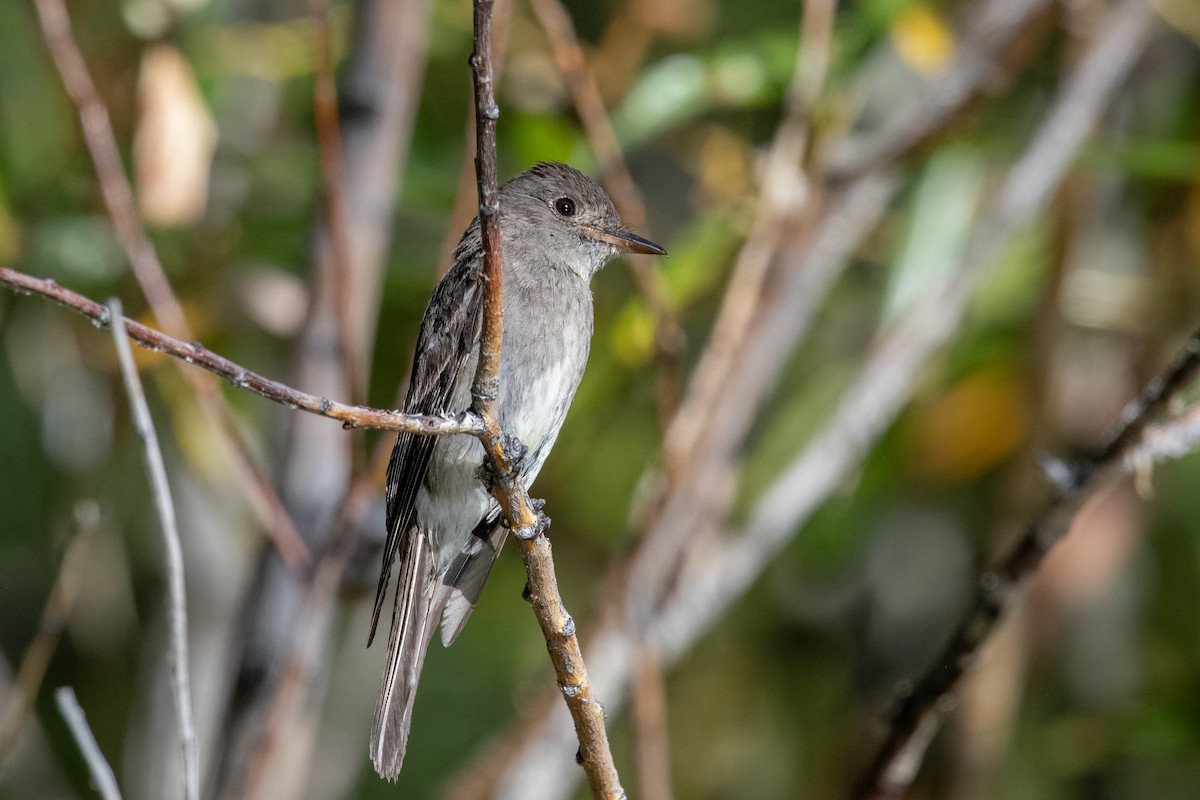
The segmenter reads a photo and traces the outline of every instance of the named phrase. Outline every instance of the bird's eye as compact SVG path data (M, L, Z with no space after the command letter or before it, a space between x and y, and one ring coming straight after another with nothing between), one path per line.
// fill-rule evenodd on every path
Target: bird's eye
M559 214L565 217L569 217L574 215L576 211L576 206L574 201L567 197L562 197L554 201L554 208Z

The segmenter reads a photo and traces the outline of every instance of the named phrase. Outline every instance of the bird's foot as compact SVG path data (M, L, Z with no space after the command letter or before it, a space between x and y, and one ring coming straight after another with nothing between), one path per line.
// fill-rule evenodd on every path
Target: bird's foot
M530 498L530 504L536 515L536 526L539 533L546 534L551 525L551 519L543 511L546 501L540 498Z
M516 437L502 432L500 444L510 466L511 474L518 475L522 474L528 452L528 448ZM499 475L494 464L490 458L485 457L477 470L476 475L490 494L499 482Z
M509 462L512 471L516 474L521 474L524 470L525 462L529 452L528 448L515 436L502 432L500 444Z
M530 498L530 506L535 515L535 522L531 525L525 526L514 531L516 537L523 540L530 540L546 534L551 524L551 520L543 511L545 499Z

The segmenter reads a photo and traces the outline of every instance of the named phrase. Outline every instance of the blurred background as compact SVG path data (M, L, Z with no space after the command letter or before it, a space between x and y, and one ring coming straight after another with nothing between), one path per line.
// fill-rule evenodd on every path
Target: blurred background
M1048 491L1038 458L1087 453L1200 318L1200 7L1188 0L1020 2L633 0L500 2L497 7L500 177L560 159L605 180L628 223L671 253L661 261L611 265L595 279L596 330L588 372L557 446L531 493L546 498L562 591L588 650L626 790L638 798L844 798L869 761L894 687L928 669L968 605L977 576L1038 512ZM395 408L427 297L473 209L470 4L456 0L71 0L64 7L91 80L63 88L73 34L61 32L62 0L0 3L0 264L55 281L101 302L119 296L129 315L312 394ZM404 772L391 787L370 770L366 741L384 653L364 648L382 528L382 465L393 435L348 430L211 380L159 353L135 352L168 465L185 554L193 683L205 798L585 797L571 753L518 779L505 770L539 762L529 732L560 705L515 552L504 554L467 630L452 649L433 648L425 668ZM94 797L87 769L54 704L53 688L72 686L127 798L180 797L159 527L110 336L46 300L0 291L0 798ZM986 648L907 796L937 798L1194 798L1200 793L1200 466L1192 456L1108 485L1085 507ZM148 299L129 262L140 218L188 326ZM122 206L117 172L98 179L95 142L114 141L134 199ZM1095 122L1074 142L1057 114L1066 105ZM625 625L636 632L620 650L596 634ZM741 576L722 589L700 590L724 565ZM1115 73L1095 92L1079 82L1107 68Z

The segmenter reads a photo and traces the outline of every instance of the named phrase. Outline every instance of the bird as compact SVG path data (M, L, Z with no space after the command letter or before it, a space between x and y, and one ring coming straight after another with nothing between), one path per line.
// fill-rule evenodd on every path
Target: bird
M584 372L593 331L593 301L589 281L619 253L666 255L664 248L627 230L605 190L581 172L560 162L541 162L499 187L504 327L499 366L498 419L504 434L519 441L517 471L526 488L535 480L557 437ZM507 536L499 506L483 484L484 450L477 438L464 434L429 436L400 432L389 460L385 488L387 534L367 645L374 639L395 563L399 565L385 665L372 725L370 752L374 768L384 779L395 780L401 770L411 728L413 704L426 651L439 625L442 645L451 646L466 624ZM480 352L485 285L481 229L478 216L469 224L454 252L452 265L436 286L422 319L403 411L412 414L455 414L471 408L473 383Z

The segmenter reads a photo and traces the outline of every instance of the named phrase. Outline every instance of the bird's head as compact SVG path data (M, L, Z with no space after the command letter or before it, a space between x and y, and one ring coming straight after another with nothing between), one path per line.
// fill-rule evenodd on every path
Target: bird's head
M666 255L662 247L627 230L621 221L611 200L601 187L578 170L560 163L543 162L509 181L501 188L501 219L506 257L545 258L556 267L566 267L588 280L611 259L621 253Z

